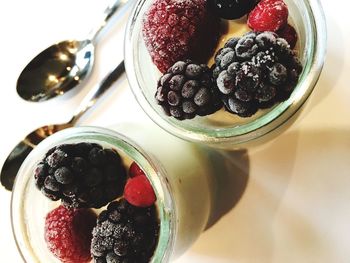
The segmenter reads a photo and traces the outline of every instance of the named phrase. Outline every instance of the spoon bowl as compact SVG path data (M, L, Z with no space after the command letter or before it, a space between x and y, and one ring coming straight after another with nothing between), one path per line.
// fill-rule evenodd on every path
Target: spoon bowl
M40 53L24 68L17 81L17 92L21 98L28 101L35 102L45 101L56 96L61 95L82 83L90 73L94 63L94 45L97 41L97 37L102 30L111 20L114 15L123 14L131 7L136 0L115 0L104 12L101 20L97 27L93 28L86 39L81 41L75 40L68 40L60 42L51 46Z
M51 46L39 54L24 68L17 81L17 92L24 100L36 102L47 100L58 95L60 95L79 85L91 71L94 59L94 46L90 40L79 41L73 40L66 40Z

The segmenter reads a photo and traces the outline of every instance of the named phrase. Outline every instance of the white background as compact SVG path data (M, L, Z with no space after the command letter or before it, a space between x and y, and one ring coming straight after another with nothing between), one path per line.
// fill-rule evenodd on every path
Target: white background
M209 262L264 263L346 263L350 262L350 105L350 76L350 33L349 4L340 0L330 1L322 0L328 26L328 52L323 72L312 96L297 122L286 132L273 141L260 147L249 149L246 155L231 159L242 177L237 179L237 190L242 194L236 204L217 223L204 233L194 245L178 262L183 263ZM59 98L43 103L28 103L19 98L15 88L17 78L21 70L33 56L55 42L71 38L83 38L95 23L107 4L108 0L62 0L58 1L42 0L15 0L0 2L0 76L1 80L0 111L0 166L8 154L22 137L39 126L67 121L88 90L114 67L122 57L124 23L114 24L101 39L96 50L96 64L92 76L84 87ZM92 125L109 127L121 122L146 118L134 99L124 76L106 95L82 123ZM10 226L10 193L1 188L0 193L1 214L0 219L0 262L22 262L14 242Z

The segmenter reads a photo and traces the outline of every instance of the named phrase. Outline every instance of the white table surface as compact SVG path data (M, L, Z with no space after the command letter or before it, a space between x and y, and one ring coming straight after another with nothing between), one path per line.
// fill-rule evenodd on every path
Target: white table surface
M237 204L214 225L202 235L190 250L176 262L181 263L212 262L261 263L346 263L350 262L350 105L350 76L350 33L349 4L340 0L330 1L322 0L328 24L328 52L323 72L312 96L300 117L290 129L273 141L257 148L248 149L246 162L239 163L237 159L233 160L244 172L247 184ZM16 80L21 70L34 55L55 42L70 38L84 37L95 23L109 1L75 0L50 1L46 0L16 0L0 2L0 53L1 90L0 101L0 166L17 142L30 131L42 125L67 121L78 104L91 87L113 68L122 56L124 24L114 24L99 42L96 53L96 64L92 76L83 88L56 99L43 103L28 103L19 98L15 90ZM109 127L122 122L147 118L139 107L129 89L124 75L114 86L82 123L86 125L93 125ZM0 262L22 262L13 239L10 224L10 192L0 188L1 215L0 220Z

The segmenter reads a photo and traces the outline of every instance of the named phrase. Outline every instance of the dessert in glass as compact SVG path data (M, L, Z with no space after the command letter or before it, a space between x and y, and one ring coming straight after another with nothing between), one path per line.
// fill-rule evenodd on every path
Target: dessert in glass
M261 142L274 137L290 125L296 117L314 89L324 63L326 44L326 31L325 20L322 8L318 1L299 0L295 1L287 0L237 1L233 4L219 0L197 0L189 1L167 0L141 0L137 4L128 22L125 41L125 59L127 76L132 90L140 106L154 122L168 132L180 138L221 148L238 148Z
M159 129L134 127L125 125L118 130L128 133L130 139L119 133L104 128L90 127L71 128L57 133L44 140L32 151L19 170L14 187L11 204L12 228L18 248L25 262L70 262L78 257L83 262L108 262L108 260L121 260L131 253L134 258L126 258L140 262L168 262L182 254L197 238L207 225L213 206L215 182L208 151L203 151L196 145L179 139ZM130 238L133 245L147 241L152 248L139 252L127 246ZM149 231L155 235L148 238L143 230L148 228L142 222L154 226ZM64 242L68 242L75 255L65 250ZM78 227L78 237L69 234L74 227ZM93 240L81 240L83 244L74 244L75 240L80 240L88 236ZM90 244L86 253L81 251L85 243ZM145 191L145 178L149 186ZM79 233L88 229L86 234ZM119 219L127 217L125 222Z

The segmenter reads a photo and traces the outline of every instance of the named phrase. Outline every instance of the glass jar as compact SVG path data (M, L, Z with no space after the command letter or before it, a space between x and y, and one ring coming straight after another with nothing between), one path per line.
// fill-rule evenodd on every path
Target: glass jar
M288 6L290 21L294 26L299 36L297 47L299 55L303 68L299 81L289 99L274 106L269 109L261 110L250 118L239 118L223 111L204 117L197 117L191 120L180 121L165 115L162 109L156 102L154 97L156 90L157 82L161 75L157 68L153 64L144 42L142 34L142 21L145 13L154 0L140 0L135 7L127 25L125 43L125 60L127 76L132 90L138 102L151 119L162 128L176 136L188 140L207 144L215 147L226 148L238 148L266 140L274 137L295 120L298 113L313 91L322 69L325 57L326 43L326 27L324 14L320 2L316 0L284 0Z
M160 232L158 244L151 262L168 262L180 255L194 242L207 225L211 211L214 185L208 152L202 150L195 145L176 138L158 128L123 125L118 128L134 140L132 140L117 132L103 128L89 127L70 128L57 133L47 138L36 147L25 160L18 173L12 194L11 209L12 228L18 248L25 262L60 262L48 251L44 238L44 224L46 214L59 205L60 201L54 202L43 196L41 192L35 187L33 172L36 165L50 148L65 143L91 142L99 144L106 148L114 148L123 156L135 161L143 170L154 188L157 198L156 205L158 209L160 222Z

